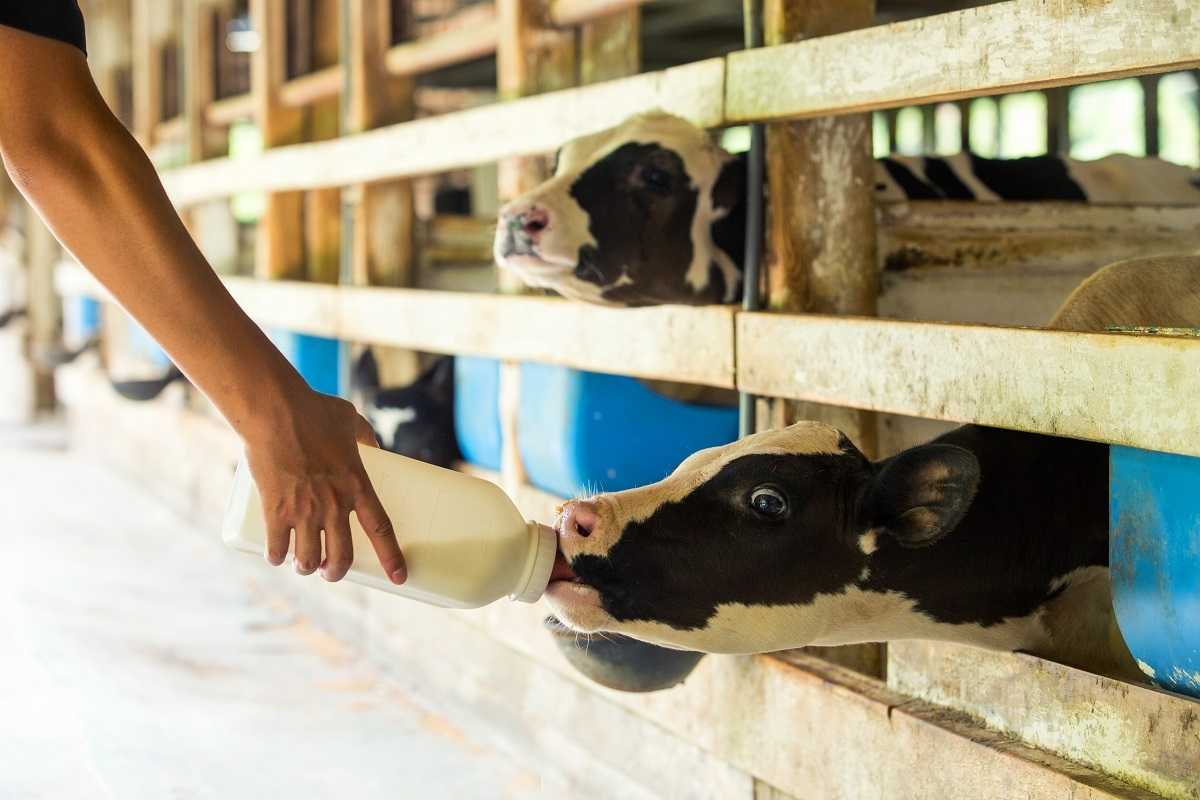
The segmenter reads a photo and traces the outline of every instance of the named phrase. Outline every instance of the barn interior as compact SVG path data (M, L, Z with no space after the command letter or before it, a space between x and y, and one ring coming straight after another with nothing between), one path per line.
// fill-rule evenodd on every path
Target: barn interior
M1187 488L1200 462L1200 329L1042 331L1072 290L1107 264L1150 256L1200 256L1200 199L1124 202L876 196L877 159L1139 158L1200 170L1200 2L1193 0L275 0L82 0L91 70L105 100L150 156L189 231L227 287L314 389L355 401L389 449L419 437L426 459L500 485L528 519L552 523L568 499L654 483L694 450L812 418L838 427L871 459L884 459L964 423L1098 442L1112 447L1112 508L1136 506L1146 525L1111 548L1116 618L1145 681L1100 674L1031 655L918 639L734 656L676 652L547 625L547 608L502 601L476 611L447 611L357 585L302 578L224 548L219 533L242 443L171 358L57 240L0 170L0 516L20 537L17 577L1 582L16 654L1 670L6 785L16 796L257 797L263 794L450 797L991 798L1200 798L1200 500ZM496 268L495 239L500 208L551 177L561 145L659 108L684 118L766 173L746 194L763 199L760 269L738 303L614 308L565 299ZM405 431L414 388L439 410Z

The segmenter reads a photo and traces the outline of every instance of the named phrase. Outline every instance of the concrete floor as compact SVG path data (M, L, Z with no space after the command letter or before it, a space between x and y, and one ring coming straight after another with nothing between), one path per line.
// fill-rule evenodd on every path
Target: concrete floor
M420 702L336 639L320 631L252 580L237 554L224 550L213 531L197 532L122 478L63 450L61 434L50 428L33 432L0 428L0 528L4 553L0 593L0 798L144 798L180 800L195 798L521 798L541 795L539 776L513 760L466 720Z

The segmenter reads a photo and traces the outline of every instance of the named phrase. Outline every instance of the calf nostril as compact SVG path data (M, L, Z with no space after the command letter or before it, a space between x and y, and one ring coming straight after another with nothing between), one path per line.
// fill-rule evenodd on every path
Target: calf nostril
M570 504L565 510L565 514L562 520L561 533L567 536L577 536L581 538L588 538L598 525L598 516L593 506L587 502L581 501Z
M548 227L549 223L549 217L548 213L540 209L533 209L519 216L518 220L523 232L531 236L537 235Z

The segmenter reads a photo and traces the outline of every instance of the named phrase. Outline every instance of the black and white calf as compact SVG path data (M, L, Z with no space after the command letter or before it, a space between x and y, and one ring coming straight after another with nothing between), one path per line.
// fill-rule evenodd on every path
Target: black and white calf
M839 431L820 423L802 422L785 429L760 433L730 445L696 453L658 484L569 503L559 523L560 552L547 598L557 619L579 632L613 632L671 648L718 653L756 653L806 646L921 638L952 641L998 650L1027 652L1091 670L1136 679L1141 677L1117 630L1111 605L1108 560L1108 447L1102 444L968 425L883 461L871 462ZM1101 330L1108 324L1192 327L1200 324L1200 257L1125 262L1103 270L1076 290L1051 325L1061 329Z
M560 150L554 177L501 209L494 247L497 263L532 286L551 289L573 299L617 305L732 303L740 296L745 225L745 162L717 146L707 132L665 112L636 115L615 128L571 141ZM1096 203L1200 204L1200 172L1160 160L1115 156L1087 163L1050 156L1009 160L992 160L964 154L943 158L887 158L877 162L875 191L880 200L956 198L983 202L1052 200Z
M392 452L449 469L461 458L454 427L454 360L450 357L439 358L410 385L381 389L378 365L368 348L356 363L353 377L354 389L360 396L365 415L384 448Z

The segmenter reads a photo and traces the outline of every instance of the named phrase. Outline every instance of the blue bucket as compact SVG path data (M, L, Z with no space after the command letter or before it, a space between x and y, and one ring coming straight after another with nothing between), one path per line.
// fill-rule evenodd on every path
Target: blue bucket
M1200 698L1200 459L1191 457L1113 446L1110 452L1110 561L1114 604L1121 632L1143 672L1161 687Z

